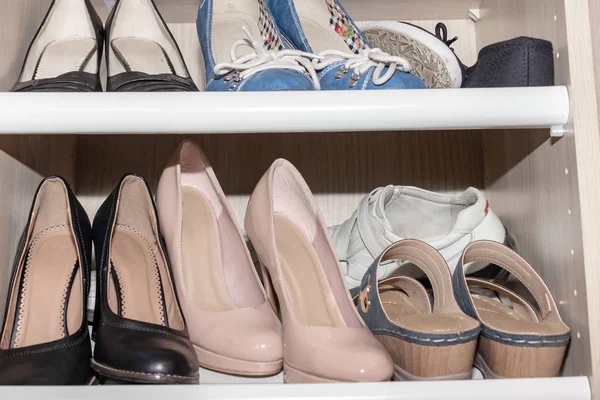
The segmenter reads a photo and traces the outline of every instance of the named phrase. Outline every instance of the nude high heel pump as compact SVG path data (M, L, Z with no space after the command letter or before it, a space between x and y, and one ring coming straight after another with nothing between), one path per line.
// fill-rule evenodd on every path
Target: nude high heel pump
M255 188L250 201L245 221L246 230L255 248L261 263L267 268L279 301L283 326L284 364L285 382L290 383L314 383L389 380L393 374L393 364L390 356L361 320L347 290L321 214L307 185L300 174L288 161L280 159L274 162Z

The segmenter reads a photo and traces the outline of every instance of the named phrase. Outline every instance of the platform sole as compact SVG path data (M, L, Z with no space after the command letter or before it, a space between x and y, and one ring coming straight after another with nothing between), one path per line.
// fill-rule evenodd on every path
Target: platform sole
M282 371L283 364L283 360L268 362L253 362L236 359L217 354L202 348L194 344L193 346L196 352L200 366L203 368L226 374L248 377L266 377L275 375Z
M98 361L91 359L91 367L100 377L121 382L144 384L199 384L199 373L193 376L182 376L157 373L150 373L122 370L96 362Z

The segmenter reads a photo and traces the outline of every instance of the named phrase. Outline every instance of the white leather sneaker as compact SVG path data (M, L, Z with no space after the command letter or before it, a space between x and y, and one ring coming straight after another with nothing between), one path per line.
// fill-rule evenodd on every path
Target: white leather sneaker
M484 195L478 189L470 188L458 195L444 195L413 187L391 185L376 189L363 199L354 214L341 225L330 227L329 231L349 289L353 289L359 285L368 268L387 246L403 239L419 239L429 244L439 251L453 271L465 247L474 240L488 240L503 243L509 243L505 228L497 216L491 211ZM381 280L392 276L400 266L396 261L381 264L378 276ZM466 274L472 274L485 268L489 264L473 263L466 267ZM403 263L403 268L412 267Z

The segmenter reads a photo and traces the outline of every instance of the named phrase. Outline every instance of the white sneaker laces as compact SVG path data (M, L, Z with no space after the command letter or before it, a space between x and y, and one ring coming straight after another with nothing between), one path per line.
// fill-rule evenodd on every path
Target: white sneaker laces
M253 38L252 34L248 28L244 25L243 29L248 38L241 39L233 43L230 53L232 61L217 64L214 68L214 73L220 76L226 74L225 81L229 81L233 80L232 89L236 88L240 81L264 70L281 68L294 70L308 75L313 82L318 91L320 88L320 81L313 65L310 60L321 58L319 56L297 50L287 49L275 51L276 50L265 50L262 45ZM255 51L241 57L237 57L237 50L243 46L251 46Z
M372 80L375 85L382 85L389 81L397 70L404 72L411 72L411 64L406 58L398 56L393 56L377 48L361 50L360 54L353 54L335 50L326 50L313 57L313 65L316 71L320 71L333 64L341 60L347 60L334 77L340 79L353 68L353 72L350 78L349 87L354 87L364 73L372 67L376 67Z

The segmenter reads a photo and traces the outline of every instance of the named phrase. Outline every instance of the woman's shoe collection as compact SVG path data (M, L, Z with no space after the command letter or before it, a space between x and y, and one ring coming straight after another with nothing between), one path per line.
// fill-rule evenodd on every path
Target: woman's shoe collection
M537 39L521 38L489 46L481 51L479 63L468 69L458 60L450 46L455 39L447 40L445 25L439 24L435 35L408 23L389 22L366 24L365 36L337 0L201 0L197 21L197 32L204 59L206 75L206 91L279 91L413 89L447 87L534 86L553 84L553 57L551 43ZM102 91L99 72L104 47L107 69L106 91L198 91L189 73L177 43L152 0L117 0L104 27L89 0L53 0L48 12L29 48L19 79L12 90L17 92L48 91L77 92ZM528 57L530 61L525 65L521 60ZM369 40L379 47L373 49Z
M549 377L558 375L570 334L547 287L535 270L510 248L510 238L479 190L471 189L453 197L402 186L379 188L363 199L353 217L328 231L311 191L299 172L287 160L276 160L255 187L248 206L244 225L261 267L257 272L241 231L208 159L196 144L187 140L178 147L159 180L156 203L143 177L126 174L98 211L92 227L85 212L62 177L48 177L40 183L15 259L0 338L0 384L88 384L97 376L101 382L160 383L198 383L198 367L241 376L270 376L283 370L286 383L373 382L396 380L469 379L474 364L488 378ZM363 90L485 86L486 79L477 71L494 69L484 61L494 49L481 51L479 67L465 68L451 50L445 27L438 26L437 37L407 23L367 24L364 35L337 0L202 0L196 25L206 67L206 91ZM104 49L107 68L106 91L197 91L174 38L152 0L117 0L104 27L89 0L54 0L29 49L15 91L102 92L99 70ZM85 316L94 242L97 282L92 347ZM500 44L496 50L517 57L524 46L541 50L539 70L550 69L546 61L547 45L520 39L519 47ZM490 86L552 84L549 79L528 75L521 81L488 82ZM507 274L523 284L526 294L510 289ZM369 40L392 53L371 47Z
M256 186L248 206L244 225L260 262L264 289L223 191L204 153L194 142L183 142L165 168L158 186L157 209L145 180L134 174L125 175L100 208L91 228L86 214L64 180L58 177L47 177L40 185L16 256L0 338L0 384L87 384L95 371L101 382L166 383L198 383L199 367L242 376L268 376L283 370L286 383L355 382L397 380L467 379L474 364L488 378L549 377L558 375L570 336L570 329L563 323L548 288L535 270L511 249L496 241L471 241L451 267L437 249L420 240L402 239L392 244L372 261L353 300L315 199L300 173L287 160L276 160ZM464 274L475 263L503 268L525 286L526 296L510 289L502 277L494 280ZM98 280L93 335L95 343L93 357L85 314L90 282L92 237L94 244ZM395 274L381 278L388 264L395 263Z

